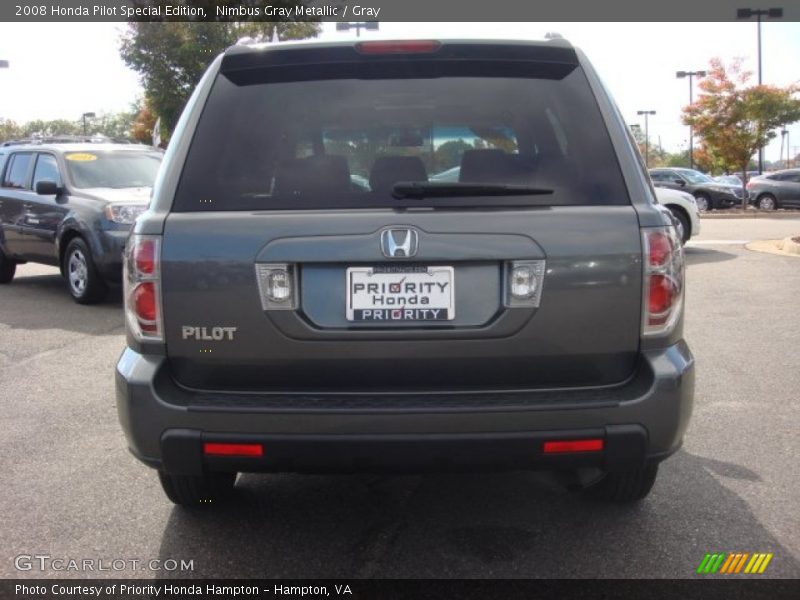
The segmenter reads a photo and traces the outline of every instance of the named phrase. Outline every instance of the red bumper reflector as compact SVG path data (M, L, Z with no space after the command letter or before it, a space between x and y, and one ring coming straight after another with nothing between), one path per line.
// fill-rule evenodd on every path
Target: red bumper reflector
M604 447L604 439L584 439L582 440L570 440L548 441L544 442L543 451L546 454L570 453L583 452L591 452L602 451Z
M234 456L263 457L263 448L261 444L222 443L204 443L203 449L205 455L220 456Z

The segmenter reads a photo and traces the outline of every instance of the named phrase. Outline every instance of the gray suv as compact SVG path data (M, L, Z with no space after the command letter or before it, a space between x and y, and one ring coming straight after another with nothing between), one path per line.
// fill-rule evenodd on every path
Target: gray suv
M181 505L200 506L230 495L238 472L307 472L444 469L546 469L563 472L597 498L632 502L649 494L660 462L679 449L693 408L694 360L683 338L684 267L682 249L668 214L656 204L650 181L619 112L584 55L562 39L544 42L411 41L235 46L213 61L183 113L158 176L150 209L138 219L125 250L127 346L116 367L117 406L132 454L157 471L168 498ZM431 180L431 175L459 167L456 181Z
M0 146L0 284L12 283L18 264L33 262L60 267L67 289L75 301L81 304L97 303L105 298L109 285L119 284L122 274L122 252L133 222L147 207L152 186L161 162L161 152L140 144L100 143L77 139L60 138L7 142Z

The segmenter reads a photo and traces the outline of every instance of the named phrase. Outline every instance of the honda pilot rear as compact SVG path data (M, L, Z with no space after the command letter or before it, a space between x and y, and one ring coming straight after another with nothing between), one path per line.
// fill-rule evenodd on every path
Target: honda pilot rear
M238 472L306 472L445 469L549 469L571 473L596 496L623 501L643 499L654 483L659 462L679 448L690 416L693 394L693 358L682 336L684 273L682 248L669 217L657 207L644 168L620 114L582 53L561 39L545 42L412 41L235 46L213 62L185 109L165 157L149 210L137 222L125 256L125 297L128 343L116 369L118 412L132 453L158 472L167 495L178 504L199 505L230 494Z

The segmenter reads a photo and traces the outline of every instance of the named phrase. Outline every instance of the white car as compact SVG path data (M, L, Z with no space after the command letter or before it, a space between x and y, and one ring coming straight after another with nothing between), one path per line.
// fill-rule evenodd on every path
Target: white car
M672 189L656 187L655 190L657 199L659 203L669 209L677 221L677 227L679 235L684 244L691 237L697 235L700 231L700 222L698 206L694 197L688 193Z

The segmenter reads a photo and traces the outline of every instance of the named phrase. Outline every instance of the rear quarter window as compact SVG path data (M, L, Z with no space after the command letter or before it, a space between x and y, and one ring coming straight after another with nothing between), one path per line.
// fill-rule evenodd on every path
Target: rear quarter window
M8 158L9 162L4 175L2 185L7 188L26 189L28 181L28 175L33 153L15 153Z
M190 146L173 207L173 211L289 209L396 206L403 203L391 197L394 184L401 182L461 182L527 186L550 189L553 204L592 205L618 205L631 203L603 119L581 67L575 66L565 73L532 76L504 76L503 66L469 70L459 64L449 76L447 64L440 65L435 78L410 61L392 77L380 78L366 68L361 78L356 67L347 69L348 79L336 79L336 71L308 80L300 66L275 78L274 69L261 75L249 73L245 82L222 73L217 77Z

